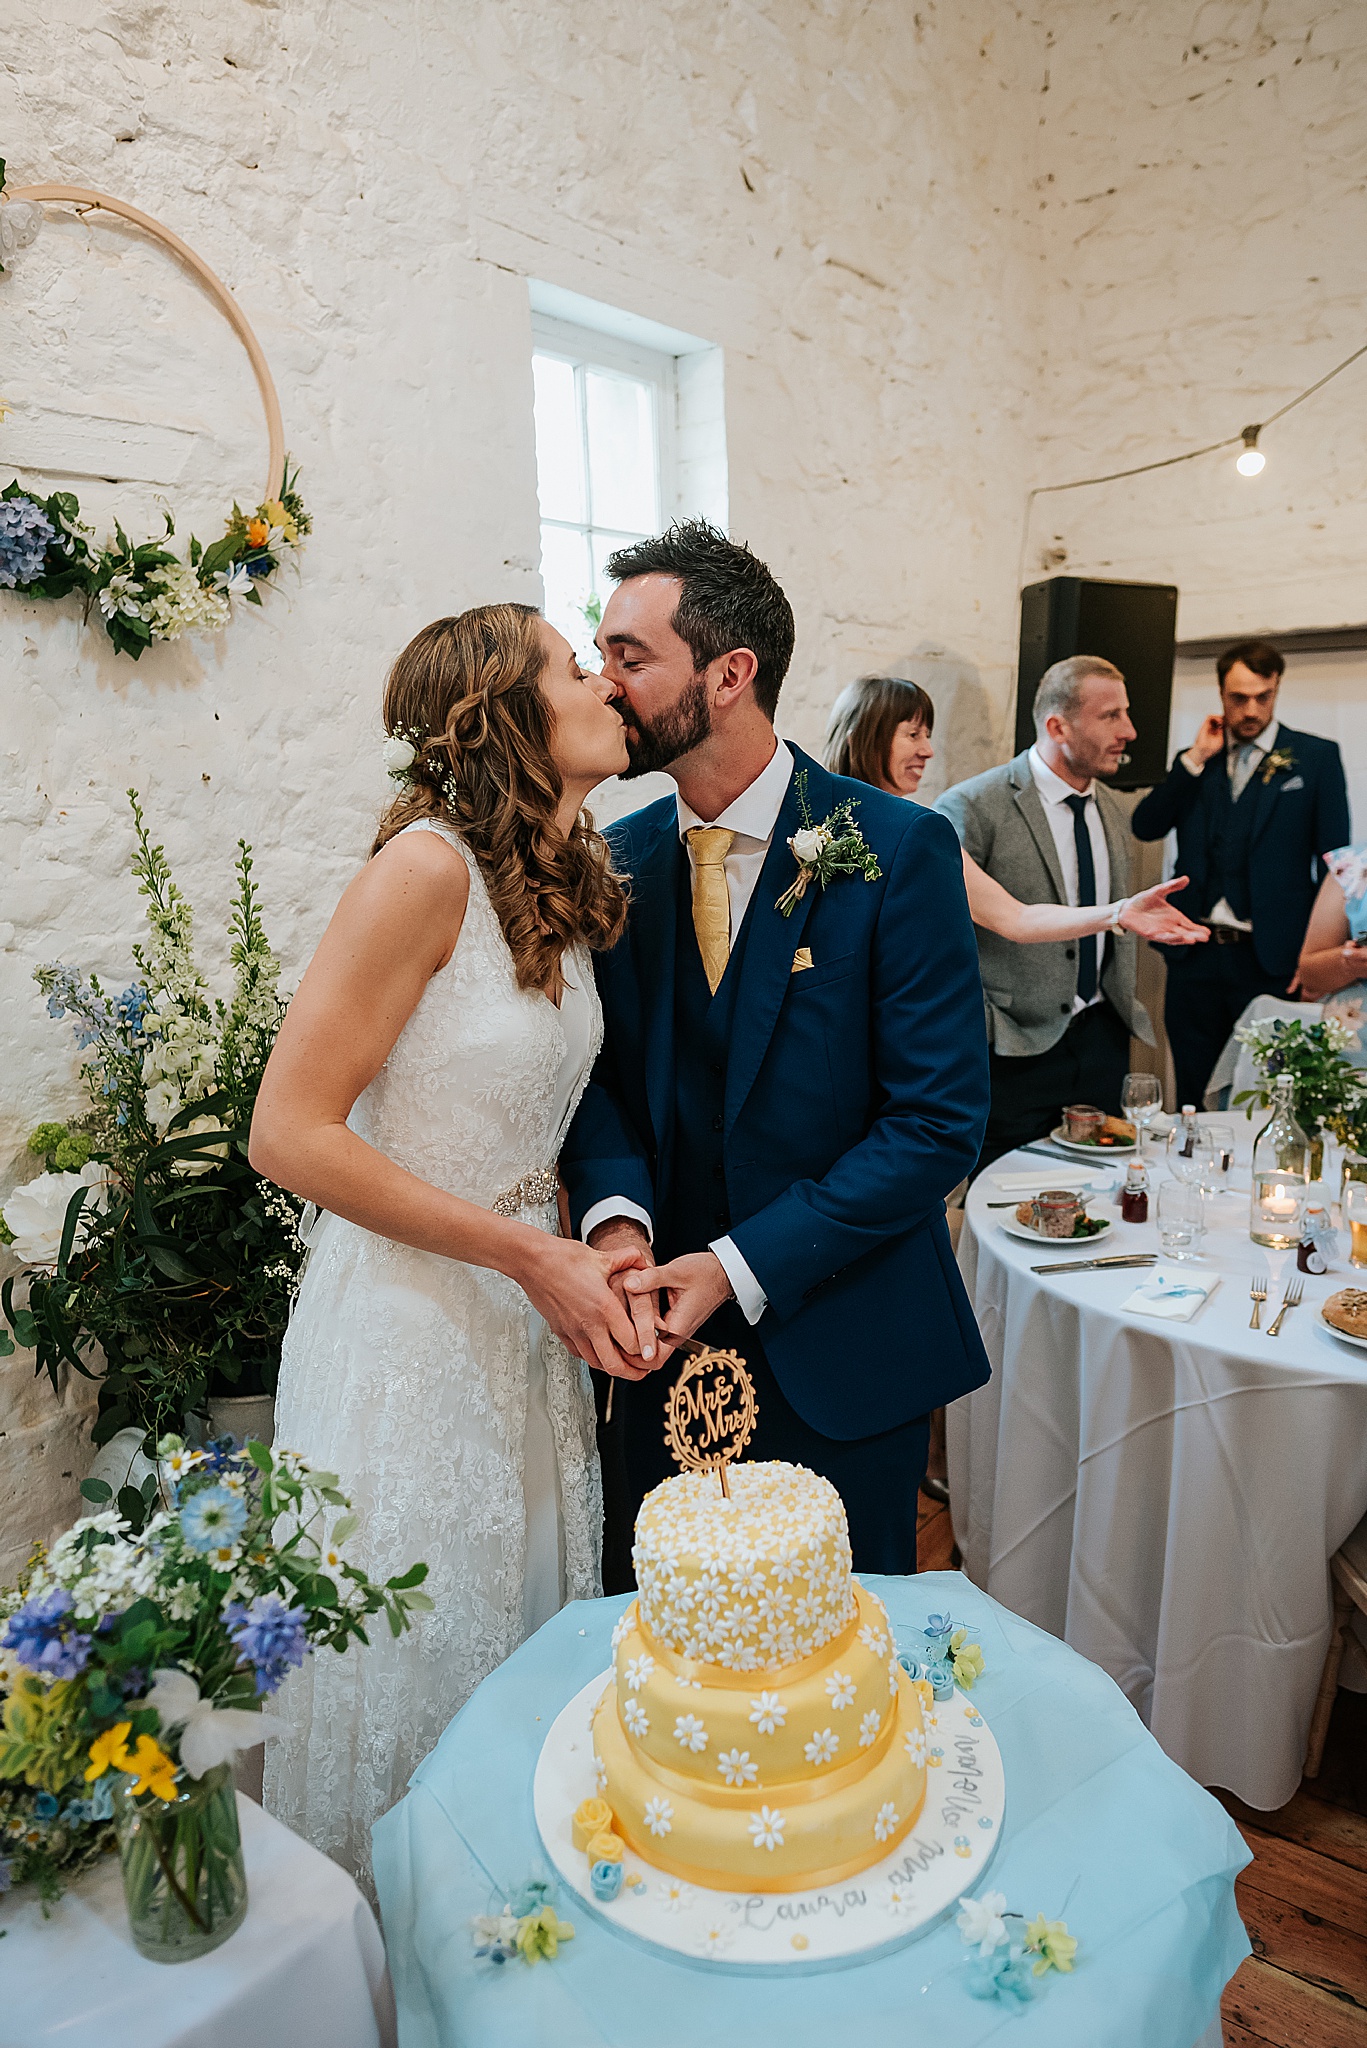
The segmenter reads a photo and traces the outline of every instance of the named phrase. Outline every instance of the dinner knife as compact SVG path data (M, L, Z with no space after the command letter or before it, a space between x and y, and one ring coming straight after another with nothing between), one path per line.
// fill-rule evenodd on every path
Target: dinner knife
M1079 1261L1075 1260L1031 1266L1032 1273L1039 1274L1144 1267L1155 1265L1159 1255L1155 1252L1097 1257Z

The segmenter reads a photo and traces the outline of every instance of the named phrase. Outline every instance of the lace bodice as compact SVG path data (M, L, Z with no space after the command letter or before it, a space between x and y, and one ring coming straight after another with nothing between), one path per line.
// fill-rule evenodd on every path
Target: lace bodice
M469 903L452 959L433 976L380 1072L358 1099L349 1121L359 1136L428 1182L486 1207L524 1176L553 1166L602 1040L602 1018L587 948L576 947L566 962L569 981L562 1012L546 996L518 988L510 953L477 863L456 834L435 820L419 820L405 830L435 832L462 853L470 870ZM587 1057L561 1082L571 1044L571 1004L589 1004Z

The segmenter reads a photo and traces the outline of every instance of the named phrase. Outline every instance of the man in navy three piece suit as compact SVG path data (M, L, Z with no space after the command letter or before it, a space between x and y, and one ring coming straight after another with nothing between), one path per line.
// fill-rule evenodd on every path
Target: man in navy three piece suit
M674 1469L664 1443L664 1403L677 1370L667 1336L693 1334L741 1352L755 1381L759 1422L746 1456L798 1461L832 1479L845 1501L857 1568L914 1572L918 1486L925 1466L928 1412L985 1382L990 1370L945 1229L944 1199L975 1161L988 1109L987 1059L977 955L954 830L936 814L825 770L776 736L772 720L794 641L792 610L773 576L749 551L698 520L614 555L608 571L618 581L597 636L626 724L633 775L667 768L678 790L608 829L631 896L626 935L596 963L606 1042L561 1156L573 1228L596 1246L653 1243L654 1267L619 1276L647 1352L660 1289L670 1302L650 1375L617 1381L613 1436L604 1446L610 1521L604 1556L621 1560L640 1498ZM800 872L790 840L849 800L878 871L812 882L786 917L776 906Z
M1217 662L1222 712L1206 717L1191 746L1176 756L1167 779L1136 805L1130 824L1136 838L1149 842L1177 830L1178 868L1191 878L1183 909L1210 928L1211 944L1191 949L1162 948L1168 968L1165 1021L1173 1056L1178 1103L1201 1107L1212 1069L1243 1009L1258 994L1294 994L1293 977L1323 869L1321 857L1350 838L1349 811L1342 761L1336 743L1278 723L1276 702L1285 661L1267 641L1251 640L1229 647Z

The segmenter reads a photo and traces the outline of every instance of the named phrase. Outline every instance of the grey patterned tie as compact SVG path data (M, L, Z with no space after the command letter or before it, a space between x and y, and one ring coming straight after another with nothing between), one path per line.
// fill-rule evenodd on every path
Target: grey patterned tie
M1255 742L1246 742L1231 753L1230 768L1231 793L1235 802L1239 799L1252 776L1258 752Z

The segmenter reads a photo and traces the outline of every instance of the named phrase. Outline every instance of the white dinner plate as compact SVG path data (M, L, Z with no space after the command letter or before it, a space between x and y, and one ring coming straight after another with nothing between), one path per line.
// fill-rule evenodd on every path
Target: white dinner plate
M1060 1125L1050 1133L1052 1141L1074 1156L1094 1160L1112 1157L1130 1157L1138 1151L1138 1142L1122 1143L1104 1147L1093 1144L1085 1144L1070 1140L1064 1135L1065 1127Z
M1078 1249L1101 1242L1113 1230L1113 1222L1103 1218L1103 1228L1084 1237L1061 1238L1050 1236L1018 1221L1013 1214L1007 1217L999 1217L1000 1227L1009 1234L1026 1241L1060 1249Z
M1344 1331L1331 1324L1324 1316L1322 1307L1319 1312L1319 1320L1323 1328L1333 1337L1346 1344L1367 1350L1367 1339Z

